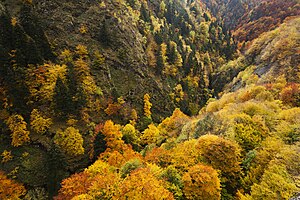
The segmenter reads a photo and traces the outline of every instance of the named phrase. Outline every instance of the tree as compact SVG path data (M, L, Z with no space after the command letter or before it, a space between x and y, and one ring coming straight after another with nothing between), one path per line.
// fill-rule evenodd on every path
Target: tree
M143 164L141 160L137 158L134 158L132 159L127 162L120 168L121 178L125 178L127 176L133 171L139 168L143 167Z
M29 141L30 141L29 135L29 131L27 129L27 124L24 120L24 118L20 115L16 114L11 116L7 119L6 123L12 133L11 134L12 141L11 144L16 147L20 146Z
M295 83L287 86L282 90L280 94L280 98L284 103L293 105L294 106L300 106L300 84L295 84Z
M70 89L68 88L66 82L65 84L59 76L56 81L56 83L53 96L53 102L55 110L55 113L59 116L65 117L73 111L77 109L79 109L74 106L74 103L72 99L72 96L70 92Z
M169 63L166 61L168 60L167 53L167 45L164 43L162 43L159 47L157 59L157 71L158 69L161 73L161 71L166 69L167 67L168 69Z
M185 173L182 178L184 186L183 191L186 198L188 199L207 200L207 199L212 200L219 200L221 196L220 194L221 190L221 186L217 171L212 168L212 167L201 164L197 164L189 169L188 172Z
M131 199L137 200L144 199L160 200L162 199L169 200L174 199L172 193L168 191L168 190L164 188L164 183L162 180L158 180L154 175L149 168L139 168L131 173L130 176L126 177L120 186L120 191L115 197L120 200Z
M13 180L11 180L6 176L4 172L0 171L0 199L7 200L11 199L12 200L16 200L20 199L21 196L25 195L26 191L24 186L21 184L20 184Z
M103 135L105 135L106 146L107 146L109 150L117 150L117 151L122 149L124 145L124 141L122 139L122 135L123 137L121 130L120 132L121 127L118 125L113 123L113 121L109 120L107 121L106 121L103 127L102 131Z
M119 169L127 162L132 159L136 158L137 159L141 159L141 155L133 150L131 147L125 146L124 146L122 150L118 151L114 150L115 151L107 151L101 154L100 157L103 161L105 161L110 165L115 167Z
M207 22L201 22L200 25L200 42L204 44L207 44L209 40L209 26Z
M133 125L129 124L127 124L122 130L123 137L122 138L125 142L127 144L131 144L134 149L138 149L140 142L139 133L135 128Z
M61 183L61 189L59 190L59 194L56 198L55 196L55 200L69 200L76 196L87 193L88 192L88 188L91 186L92 182L89 178L88 174L84 172L80 172L82 173L76 173L71 176L68 178L64 179Z
M11 151L4 150L1 155L2 156L2 160L1 163L5 163L13 159L13 157L11 153Z
M233 135L235 139L241 146L245 151L248 151L253 149L259 145L262 141L262 140L268 136L269 131L265 124L264 123L263 119L256 116L252 117L244 113L240 113L242 114L237 114L233 116L233 121L232 128L229 132L229 134L233 134Z
M226 187L225 189L233 194L236 189L241 172L241 166L240 168L241 158L241 148L235 143L229 140L224 139L220 137L212 135L204 135L198 139L198 142L195 148L199 151L203 161L211 166L215 169L220 170L220 174L222 178L222 183L224 183Z
M187 171L190 167L195 165L195 164L199 163L199 153L197 149L195 147L197 143L197 140L193 139L192 139L179 144L170 150L171 151L170 156L172 161L172 165L176 167L176 169L181 170L179 171L183 172Z
M77 174L75 174L68 178L63 180L61 184L62 186L59 191L59 195L54 200L61 200L80 199L84 199L84 197L95 199L111 199L115 194L119 186L118 185L120 181L120 177L116 172L115 168L106 163L101 160L97 160L96 162L82 172Z
M160 176L163 180L167 181L167 189L171 192L172 192L176 200L177 199L183 199L183 191L182 193L183 185L182 178L177 169L173 166L169 166L165 169L164 169Z
M150 96L147 92L144 96L144 114L146 117L151 119L151 111L152 103L150 101Z
M150 16L149 11L146 7L147 3L146 5L143 1L141 4L140 12L141 14L141 19L146 22L150 22Z
M102 160L99 159L93 164L83 171L89 175L89 181L91 185L88 189L88 194L92 196L94 200L95 199L111 199L115 194L119 187L119 184L121 180L119 174L116 173L116 169L115 167L110 165Z
M89 175L89 177L93 177L100 174L101 175L103 175L110 172L114 172L115 170L115 168L111 166L107 163L103 161L100 159L99 159L96 161L90 166L86 169L83 171Z
M158 126L158 128L162 133L164 135L170 135L175 136L180 134L182 128L189 119L189 117L182 112L181 113L180 109L176 108L173 112L172 116L168 117L161 122Z
M163 0L162 2L161 0L159 12L159 16L162 18L163 17L166 10L166 5Z
M172 156L171 152L167 150L162 147L156 147L151 150L147 152L146 151L146 155L144 159L144 160L149 163L153 163L157 165L162 167L166 167L172 164Z
M37 133L42 134L46 132L52 124L52 122L51 118L44 118L37 109L33 109L31 113L30 120L31 121L30 124L31 128Z
M131 121L130 119L130 124L134 126L135 125L137 120L138 120L138 114L136 110L134 109L133 108L130 115Z
M148 40L147 48L146 49L146 53L148 61L148 65L153 68L156 67L157 63L157 60L155 54L156 49L157 51L158 46L152 37L149 37Z
M82 135L80 134L79 130L73 127L69 127L64 131L59 130L54 137L54 143L58 145L66 154L73 156L84 154L83 141Z
M150 124L146 130L145 129L141 137L142 144L147 145L147 144L156 143L160 135L160 131L159 130L154 124Z
M174 41L170 41L170 47L168 59L170 64L172 64L177 68L178 68L182 67L183 63L181 62L183 62L181 54L179 53L177 49L177 45Z
M202 156L204 157L206 162L216 169L217 169L221 170L223 174L234 176L234 174L239 172L241 170L240 166L241 160L240 155L241 157L241 148L235 143L229 140L224 139L220 137L211 135L207 135L200 137L198 140L198 144L196 145L196 149L200 150Z
M247 195L249 200L264 200L283 199L287 200L291 198L298 190L298 189L287 171L285 166L279 165L271 165L265 172L263 175L262 180L259 184L254 184L251 188L251 196Z
M87 194L82 194L78 195L72 198L72 200L94 200L94 199L91 195Z
M49 63L45 63L47 64L42 65L37 68L31 69L33 68L28 68L27 76L29 80L25 81L28 86L31 95L31 99L36 102L48 104L53 100L53 97L55 93L57 81L59 78L63 84L66 80L67 70L67 66L65 65L57 65Z
M100 175L100 174L94 177L90 182L92 182L92 184L90 188L89 189L89 193L93 198L94 199L118 199L120 198L115 198L117 195L118 194L121 181L119 174L111 172L103 175Z

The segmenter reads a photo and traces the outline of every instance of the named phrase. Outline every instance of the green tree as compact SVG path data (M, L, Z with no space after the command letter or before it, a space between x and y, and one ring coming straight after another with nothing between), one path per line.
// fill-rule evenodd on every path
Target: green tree
M53 99L54 109L57 115L63 117L67 117L67 115L71 113L73 109L77 109L73 106L73 102L71 94L68 87L67 87L66 83L63 82L60 77L58 77L56 83L54 91Z
M138 149L139 147L140 142L139 133L135 128L133 125L129 124L127 124L122 130L123 137L122 138L125 142L127 144L131 144L134 149Z

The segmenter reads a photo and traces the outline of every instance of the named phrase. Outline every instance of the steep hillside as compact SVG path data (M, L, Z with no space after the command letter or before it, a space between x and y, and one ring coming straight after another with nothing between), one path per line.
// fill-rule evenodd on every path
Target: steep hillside
M217 88L218 85L224 85L224 81L230 84L225 87L225 91L233 91L245 86L247 83L253 83L264 84L273 83L281 77L284 77L288 83L300 83L299 74L300 70L299 65L300 57L299 52L300 36L299 38L300 21L299 16L298 18L287 21L278 28L270 32L261 35L258 39L254 40L252 45L248 49L245 54L235 60L230 62L219 69L219 71L215 75L215 82L212 87ZM216 91L221 91L224 89L220 88ZM236 76L231 83L232 78ZM226 81L225 77L227 77L227 81Z
M266 1L262 1L258 3L255 7L244 14L239 21L238 25L235 29L233 34L239 42L244 42L251 41L256 38L261 34L277 28L286 18L300 15L300 5L298 0L284 1L286 0L268 0Z
M182 6L180 2L176 1L168 3L152 2L132 2L127 5L125 1L104 1L100 4L96 1L89 1L85 3L68 1L34 1L30 3L15 3L8 0L4 3L10 12L2 16L7 19L3 23L4 31L2 46L4 46L1 57L7 61L11 59L9 52L17 50L15 60L22 68L29 64L39 64L50 61L56 63L62 63L61 56L64 50L74 51L79 44L87 48L90 71L97 86L101 88L104 95L115 101L121 96L141 113L142 109L142 96L148 92L157 103L153 105L153 109L165 116L178 106L188 113L196 113L199 109L196 104L204 105L210 94L206 89L210 81L211 72L232 57L235 50L232 39L227 31L223 30L219 24L209 17L208 11L202 13L196 17ZM175 99L176 88L182 88L184 94L180 101ZM29 49L23 44L26 37L28 45L35 48ZM161 117L154 114L155 121ZM15 20L15 25L11 26L11 20ZM162 94L171 94L166 97L162 97ZM10 37L23 38L15 40ZM4 63L9 66L9 61ZM16 41L14 45L11 41Z
M300 5L298 0L284 1L286 0L264 0L260 1L254 0L202 0L203 5L207 7L218 20L224 23L224 27L232 31L234 37L239 44L239 48L242 48L245 42L251 41L257 38L261 34L267 32L276 28L282 24L286 18L300 15Z

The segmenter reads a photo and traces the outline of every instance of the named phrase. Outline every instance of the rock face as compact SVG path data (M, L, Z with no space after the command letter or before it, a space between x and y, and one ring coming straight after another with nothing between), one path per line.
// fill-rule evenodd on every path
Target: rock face
M35 1L31 4L15 4L11 1L5 1L6 8L2 3L0 8L1 14L1 26L6 28L1 30L0 45L0 56L3 60L0 62L8 63L10 51L16 49L24 60L18 62L24 65L40 63L43 61L52 61L56 60L58 55L65 49L74 50L77 45L81 44L88 48L90 58L92 63L96 60L95 51L100 53L105 57L105 62L100 66L92 67L92 71L97 85L101 87L105 95L111 96L115 98L122 96L129 102L135 105L142 113L142 98L145 93L151 93L153 101L159 102L154 105L153 109L165 115L170 113L174 107L167 98L161 95L168 92L169 88L162 84L162 77L157 77L148 69L145 51L145 47L146 40L139 31L137 24L133 22L132 16L129 12L127 7L115 1L106 1L106 3L101 9L98 1L57 1L59 0L49 1L43 0L41 1ZM18 21L16 26L12 28L11 21L11 17L15 17Z
M34 15L33 11L32 6L26 4L19 7L19 9L8 9L10 8L9 4L4 7L4 4L0 4L1 30L0 44L2 48L0 53L2 61L3 62L8 59L9 55L8 54L12 50L17 50L20 58L19 63L26 64L33 64L41 62L43 60L50 60L54 58L54 56L51 50L47 39L44 33L43 28L40 24L38 18ZM13 26L12 19L16 19L16 24ZM18 4L15 6L18 7Z

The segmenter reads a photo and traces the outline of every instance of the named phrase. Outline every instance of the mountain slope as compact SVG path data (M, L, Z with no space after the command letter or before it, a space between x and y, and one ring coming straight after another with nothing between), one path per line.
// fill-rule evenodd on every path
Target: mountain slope
M267 190L270 199L291 197L298 188L299 130L300 81L299 74L299 17L297 1L219 0L176 0L170 1L148 0L90 0L84 1L62 0L1 0L0 5L0 172L4 180L0 180L0 195L10 196L3 198L45 199L93 199L130 198L135 197L143 199L193 199L197 198L214 199L262 199ZM17 191L11 190L1 191L3 182L10 188L18 187ZM264 29L255 30L264 25Z
M273 83L281 76L285 77L287 82L292 83L300 83L299 74L299 60L300 62L299 47L300 42L299 33L299 16L298 18L287 21L278 28L270 32L261 35L258 39L254 40L252 45L248 49L245 54L234 61L232 61L220 68L220 72L216 73L216 81L213 87L217 87L217 85L223 85L218 81L224 81L224 77L232 76L228 80L230 81L233 77L237 76L232 82L225 87L225 91L238 89L245 86L247 81L257 82L259 84Z

